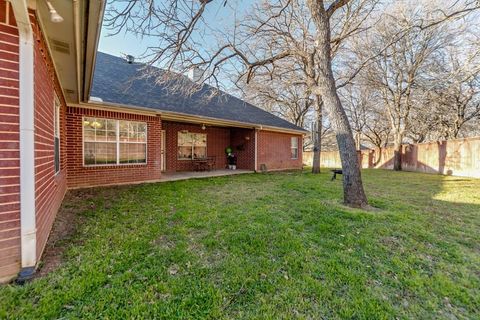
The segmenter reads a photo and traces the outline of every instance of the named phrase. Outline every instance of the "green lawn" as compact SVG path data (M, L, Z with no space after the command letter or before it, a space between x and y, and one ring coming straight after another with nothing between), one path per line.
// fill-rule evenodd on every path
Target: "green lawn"
M73 235L56 243L56 248L66 247L61 265L47 275L23 286L9 285L0 287L0 318L71 318L94 319L102 318L223 319L377 319L410 318L478 319L480 312L480 180L413 173L367 170L363 175L370 202L376 209L367 212L344 207L341 203L341 181L330 182L327 173L316 176L306 173L253 174L207 179L73 191L67 195L60 216L77 216L68 226L78 225Z

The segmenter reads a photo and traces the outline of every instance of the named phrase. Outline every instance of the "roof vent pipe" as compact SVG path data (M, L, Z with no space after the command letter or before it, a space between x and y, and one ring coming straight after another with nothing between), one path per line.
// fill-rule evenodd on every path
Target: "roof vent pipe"
M98 103L102 103L103 101L103 99L99 97L91 96L90 97L89 102Z
M131 55L126 55L125 57L127 61L128 64L133 64L135 60L135 57Z

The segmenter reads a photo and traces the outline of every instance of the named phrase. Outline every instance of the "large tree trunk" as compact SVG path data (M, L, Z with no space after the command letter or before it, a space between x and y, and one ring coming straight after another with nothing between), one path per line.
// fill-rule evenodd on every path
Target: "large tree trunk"
M312 131L314 141L314 145L313 152L314 150L312 169L312 174L316 174L320 173L321 159L321 143L323 123L323 117L322 112L323 102L321 98L317 94L316 99L316 121L313 132Z
M393 169L396 171L401 171L402 169L402 135L400 134L395 134L394 137L394 152L393 165Z
M317 31L316 43L317 43L318 58L317 69L319 76L318 92L316 94L321 95L333 128L335 132L340 154L342 165L343 177L344 204L354 207L363 207L367 205L367 199L363 187L360 168L359 164L353 136L347 116L337 93L335 81L332 70L331 63L330 30L329 19L323 5L323 1L313 0L307 0L307 4L311 12Z

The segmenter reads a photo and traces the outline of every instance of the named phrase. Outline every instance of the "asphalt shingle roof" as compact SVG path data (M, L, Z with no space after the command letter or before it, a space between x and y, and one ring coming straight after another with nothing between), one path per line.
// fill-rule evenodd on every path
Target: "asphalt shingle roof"
M145 77L140 78L140 70L144 65L137 63L129 64L125 59L100 52L98 52L96 62L93 81L90 96L100 98L105 102L116 104L150 108L168 112L176 112L196 116L200 116L220 119L288 129L299 130L303 129L266 111L224 92L212 98L207 99L203 98L210 94L212 87L205 85L199 90L191 95L173 91L159 84L155 84L153 79Z

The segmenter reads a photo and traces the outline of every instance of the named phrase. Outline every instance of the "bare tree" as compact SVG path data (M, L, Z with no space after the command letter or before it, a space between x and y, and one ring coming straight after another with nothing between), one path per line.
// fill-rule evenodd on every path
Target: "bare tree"
M411 126L412 113L416 105L414 101L414 89L422 78L431 58L443 48L448 37L443 29L439 26L424 29L411 27L418 24L422 17L422 12L414 7L406 7L401 4L391 13L385 14L380 24L370 33L367 39L367 49L363 46L358 51L360 61L364 60L364 54L371 56L377 54L378 58L364 69L364 78L371 90L377 90L381 98L390 124L394 147L394 170L401 170L401 146ZM387 48L383 47L385 43L393 43ZM398 38L399 33L403 35Z
M248 33L253 37L259 38L259 42L265 46L269 56L273 56L278 49L279 43L292 47L295 53L273 63L274 67L257 70L247 86L257 98L267 97L266 105L270 108L271 102L279 108L285 105L289 105L289 110L296 110L303 114L310 109L313 101L315 114L315 124L312 131L316 136L312 138L314 146L314 153L312 173L320 173L320 160L322 133L322 124L324 116L323 108L324 104L321 96L313 92L312 87L319 87L319 78L321 74L315 71L315 62L319 59L315 41L316 31L308 9L302 1L294 0L290 7L284 7L279 19L274 19L265 24L266 28L259 33L256 26L264 24L264 16L252 15L251 19L255 27ZM344 5L344 14L331 17L332 30L331 51L332 60L340 50L344 41L362 31L362 24L374 8L377 1L364 1L348 2ZM267 16L276 16L274 8L270 5L256 8L255 12L268 11ZM297 95L288 94L292 92L303 92L302 97L305 103L299 106ZM278 97L282 95L286 97L280 101ZM283 94L276 93L280 89Z
M373 148L381 149L387 146L390 138L390 133L391 129L388 122L383 115L375 111L369 112L369 118L364 130L363 133L369 143L375 147Z
M246 99L256 105L301 127L306 127L312 108L314 102L304 83L299 80L299 76L295 70L296 67L290 63L284 63L275 67L274 73L270 72L259 72L248 84L244 83L237 83L242 91Z
M442 79L438 85L434 86L431 91L432 102L437 108L437 131L439 131L439 138L448 139L454 139L460 137L461 131L469 121L473 121L480 118L480 53L476 47L471 52L465 56L465 47L462 48L462 55L458 52L458 48L454 47L448 52L447 56L437 68L441 70L437 75L438 79Z
M364 92L371 90L377 91L370 101L384 101L375 107L371 102L366 111L363 103L352 101L351 94L346 95L351 97L345 100L350 120L357 136L363 134L367 141L377 146L383 145L393 132L397 150L396 157L397 169L400 164L400 144L405 141L422 142L427 140L451 137L453 132L458 132L458 126L473 121L477 118L476 109L475 77L478 61L467 67L465 61L471 61L473 56L478 56L478 37L473 36L477 41L475 46L465 44L469 34L474 35L478 34L477 16L470 14L478 10L479 3L474 1L456 1L446 8L441 8L444 3L431 1L427 3L399 2L392 6L386 6L375 27L349 42L353 55L347 55L343 67L345 69L354 69L349 73L357 76L356 83L357 91ZM453 48L462 53L454 58L446 59ZM351 91L347 85L340 86L347 91ZM387 119L391 128L384 127ZM373 122L368 121L370 117L376 118ZM358 94L352 96L358 101ZM469 78L470 84L464 83Z
M391 128L386 116L385 111L379 103L380 97L375 95L376 92L371 90L368 86L361 86L357 84L354 86L350 85L343 88L341 94L347 113L352 124L352 129L356 138L357 150L361 150L363 144L380 150L387 146L390 136ZM382 159L382 152L377 160L379 163Z
M254 62L250 61L246 57L241 59L247 66L246 76L247 80L253 76L256 69L267 65L274 66L276 61L289 57L295 56L305 61L307 68L305 81L309 89L313 94L321 96L328 113L333 128L336 134L342 161L342 166L344 174L344 201L349 206L362 207L368 204L363 188L359 164L356 157L355 145L346 113L342 106L336 90L336 85L331 62L331 40L330 17L350 1L334 1L330 6L325 7L323 1L306 0L306 4L313 23L313 27L316 32L313 34L314 46L305 48L298 45L294 38L287 43L280 43L276 53L265 58ZM259 15L254 19L256 27L252 31L262 32L269 29L278 17L285 18L281 13L291 4L289 0L274 14L267 14L268 18ZM296 8L292 6L291 14L297 14ZM264 22L258 24L259 20Z
M373 108L373 97L368 88L358 86L347 85L341 92L341 97L351 124L355 139L357 151L361 149L362 136L366 130L369 116Z

